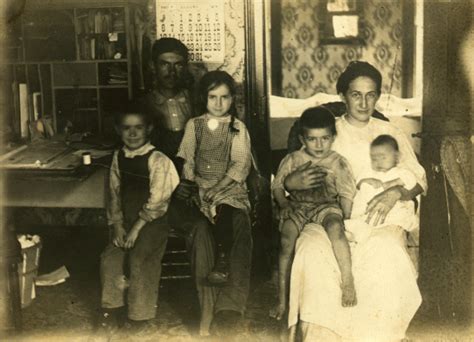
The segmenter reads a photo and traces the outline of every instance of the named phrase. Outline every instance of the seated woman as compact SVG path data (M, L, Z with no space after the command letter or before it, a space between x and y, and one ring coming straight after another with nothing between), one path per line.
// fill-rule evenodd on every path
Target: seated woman
M297 243L290 284L289 326L294 328L299 321L304 341L323 340L392 341L404 338L406 329L422 301L416 281L416 273L406 250L405 234L402 228L391 225L372 230L368 238L352 247L352 267L358 302L356 306L348 308L341 305L340 272L329 241L322 226L309 224L303 230ZM370 143L380 134L388 134L395 138L399 147L399 165L409 170L414 174L417 183L410 191L401 186L394 186L375 196L367 205L368 221L376 225L383 222L398 200L407 201L426 190L426 176L403 132L389 123L372 117L375 105L381 93L382 76L378 70L367 62L351 62L337 81L337 90L346 105L347 113L336 121L337 135L332 148L347 159L356 178L370 162ZM306 167L295 171L286 177L284 184L287 190L308 189L318 185L320 181L317 170Z

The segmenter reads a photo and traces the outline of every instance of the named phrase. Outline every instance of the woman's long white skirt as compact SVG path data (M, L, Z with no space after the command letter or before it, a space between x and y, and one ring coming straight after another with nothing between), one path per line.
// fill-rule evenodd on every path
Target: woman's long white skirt
M317 329L325 328L340 336L343 340L366 341L391 341L404 338L409 324L421 303L421 296L416 281L417 275L406 249L405 232L396 226L374 229L366 240L356 244L351 243L352 266L358 303L354 308L341 307L340 272L330 242L323 227L311 223L305 227L298 240L291 274L289 320L289 326L295 325L298 320L305 322L306 334L311 326Z

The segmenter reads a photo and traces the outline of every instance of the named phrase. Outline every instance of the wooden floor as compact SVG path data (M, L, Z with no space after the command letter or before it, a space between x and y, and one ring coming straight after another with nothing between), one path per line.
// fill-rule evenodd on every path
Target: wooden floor
M37 287L37 297L30 306L23 310L23 322L24 330L19 339L23 341L49 341L55 338L59 341L69 340L78 341L88 341L93 333L96 319L99 312L100 295L99 266L99 256L106 243L107 233L101 228L70 227L64 228L57 227L41 231L43 245L39 273L47 273L63 265L66 266L71 276L65 283L50 287ZM157 331L143 340L147 341L193 341L198 339L198 303L192 279L182 280L163 280L161 284L157 318L153 322ZM235 339L240 340L273 341L277 340L281 324L269 318L267 314L274 299L275 290L267 281L254 279L246 317ZM119 335L116 340L121 340Z
M40 273L49 272L65 264L71 276L65 283L51 287L37 287L37 297L31 305L23 310L24 331L16 340L21 341L90 341L99 309L99 255L105 244L108 234L102 229L94 227L88 228L69 227L42 230L43 247L40 265ZM197 334L198 305L192 281L188 280L162 280L157 318L152 322L157 329L152 334L132 340L147 341L197 341L201 340ZM241 327L234 337L234 341L278 341L280 332L285 330L282 324L268 318L268 311L273 303L276 290L269 281L254 280L245 319ZM408 333L409 341L474 341L474 334L469 335L458 326L449 323L437 324L418 318L413 321ZM118 336L111 341L124 340ZM219 341L219 339L207 338L211 341Z

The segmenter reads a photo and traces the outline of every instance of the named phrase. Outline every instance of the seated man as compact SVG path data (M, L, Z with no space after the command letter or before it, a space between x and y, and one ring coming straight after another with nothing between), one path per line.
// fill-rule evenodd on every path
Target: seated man
M192 100L190 92L185 85L185 79L187 75L188 51L187 47L180 41L174 38L162 38L153 43L152 54L152 59L155 70L155 87L152 92L146 96L145 101L147 110L153 118L155 127L151 137L151 142L155 146L173 161L179 173L180 171L180 162L176 156L180 144L184 134L184 129L187 122L194 114Z

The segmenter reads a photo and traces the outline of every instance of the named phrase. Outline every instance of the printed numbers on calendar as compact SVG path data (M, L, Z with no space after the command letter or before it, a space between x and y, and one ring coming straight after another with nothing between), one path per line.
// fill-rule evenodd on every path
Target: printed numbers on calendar
M162 20L157 21L156 31L158 37L173 37L178 39L184 43L188 48L190 53L189 57L190 61L201 62L223 62L225 53L224 48L225 31L224 28L225 15L223 2L220 0L211 0L200 3L196 2L191 3L172 0L160 0L157 4L156 10Z

